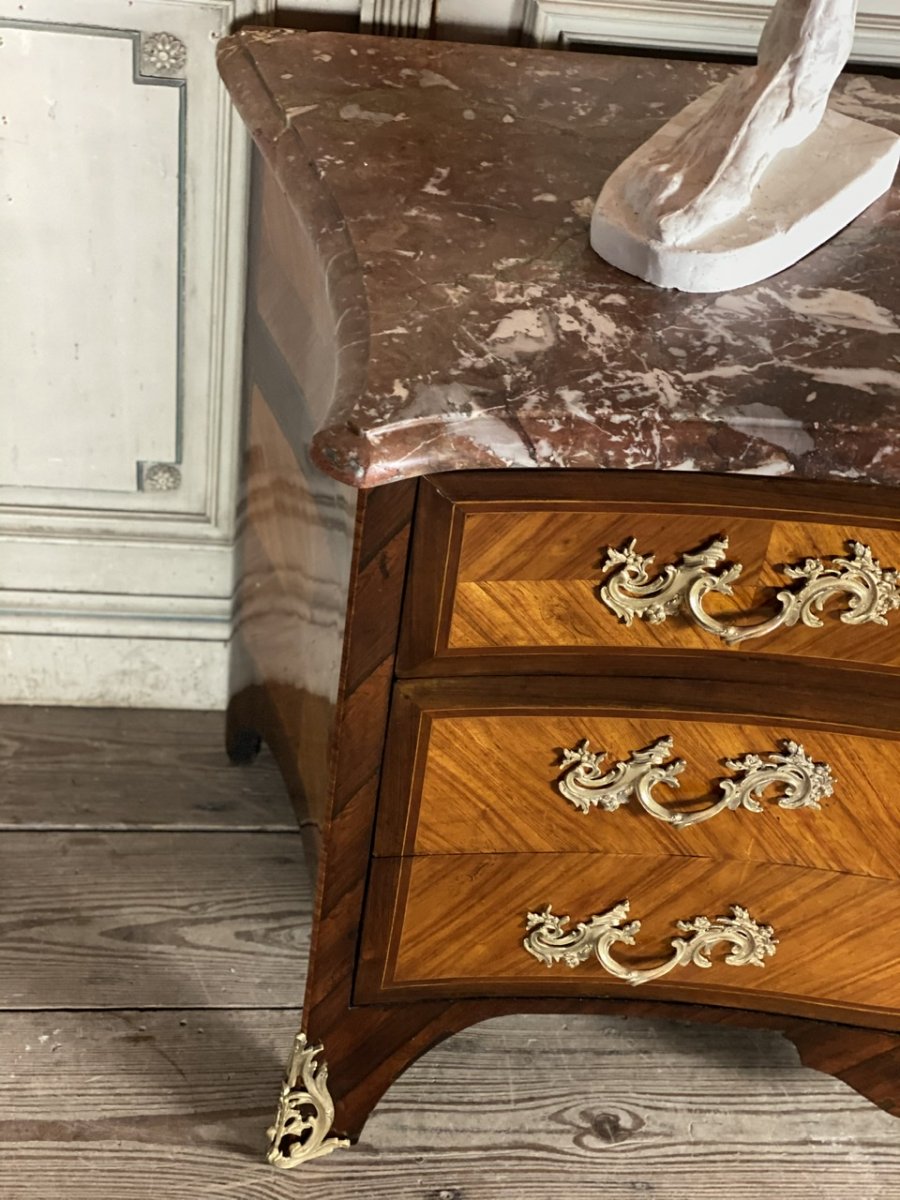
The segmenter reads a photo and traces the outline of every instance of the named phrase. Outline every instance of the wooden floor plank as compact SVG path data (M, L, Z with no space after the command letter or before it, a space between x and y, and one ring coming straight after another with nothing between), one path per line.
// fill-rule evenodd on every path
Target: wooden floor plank
M272 1117L284 1063L298 1022L310 921L310 890L300 842L270 762L236 773L222 763L219 714L112 714L8 709L0 713L0 821L10 829L0 842L0 1197L4 1200L453 1200L864 1200L900 1200L900 1125L839 1082L800 1067L793 1047L775 1034L595 1017L508 1017L464 1032L426 1054L384 1097L357 1147L287 1174L263 1164L264 1131Z
M0 839L0 1009L296 1006L301 1002L311 911L310 887L299 833L62 833L12 832Z
M285 1175L261 1164L261 1153L285 1054L297 1020L290 1012L245 1011L229 1013L14 1014L0 1022L0 1059L4 1063L0 1133L0 1192L5 1200L159 1200L225 1199L384 1200L600 1200L688 1200L896 1200L900 1192L900 1125L838 1082L802 1068L792 1047L774 1034L605 1018L512 1017L485 1023L450 1040L422 1059L386 1094L357 1147Z
M252 767L231 766L224 752L224 715L220 713L4 707L0 707L0 828L200 828L295 830L296 822L275 764L265 750Z

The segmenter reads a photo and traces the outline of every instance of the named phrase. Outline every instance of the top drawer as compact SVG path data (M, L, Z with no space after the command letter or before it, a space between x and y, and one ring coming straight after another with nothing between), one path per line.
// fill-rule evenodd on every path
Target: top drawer
M900 669L900 511L892 492L859 486L662 474L540 471L459 474L423 480L417 513L411 573L399 662L400 674L545 671L583 673L614 662L631 671L661 670L663 658L727 654L893 670Z

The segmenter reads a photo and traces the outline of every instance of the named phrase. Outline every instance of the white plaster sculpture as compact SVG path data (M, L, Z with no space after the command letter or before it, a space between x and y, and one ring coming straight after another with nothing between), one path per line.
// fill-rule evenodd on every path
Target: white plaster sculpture
M660 286L691 292L720 292L753 283L787 268L837 233L890 187L900 160L900 137L870 124L842 116L827 106L831 91L851 52L858 0L778 0L761 37L757 66L743 70L684 109L625 161L608 180L597 201L592 218L590 243L599 255L617 267Z

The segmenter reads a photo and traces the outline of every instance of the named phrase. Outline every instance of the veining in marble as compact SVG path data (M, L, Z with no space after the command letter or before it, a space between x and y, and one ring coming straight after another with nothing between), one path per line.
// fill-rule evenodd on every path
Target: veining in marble
M320 467L347 483L366 487L429 471L490 467L638 468L833 478L900 484L900 193L895 188L835 239L779 277L718 298L662 292L600 261L587 244L593 198L610 170L667 118L730 72L721 65L323 34L248 30L223 43L221 73L321 264L311 281L310 313L330 312L337 358L314 408L323 415L311 452ZM839 80L835 102L845 110L900 133L900 83L874 75Z
M900 333L900 329L891 311L877 305L865 295L836 288L827 288L808 296L799 293L793 296L769 292L775 299L793 312L838 327L862 329L885 334Z

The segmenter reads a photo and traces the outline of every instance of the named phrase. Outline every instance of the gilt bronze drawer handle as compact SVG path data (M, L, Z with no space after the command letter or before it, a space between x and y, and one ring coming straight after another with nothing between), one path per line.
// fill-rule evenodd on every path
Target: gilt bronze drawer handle
M732 586L744 570L740 564L732 564L715 571L725 561L729 539L721 536L696 553L685 553L676 565L667 565L652 580L647 572L654 556L637 554L634 538L621 550L608 548L603 570L611 573L599 591L602 602L628 626L636 617L655 625L680 612L689 617L701 628L731 645L801 623L810 627L821 627L823 623L819 616L828 600L842 594L850 597L840 621L854 626L868 623L887 624L886 614L900 607L900 583L897 571L883 569L868 546L855 542L848 543L852 555L846 558L831 557L827 562L812 557L797 565L782 568L795 587L776 593L782 611L759 624L743 626L723 623L703 609L703 599L709 591L732 596Z
M594 955L606 971L634 986L660 978L680 966L692 965L708 968L713 965L708 953L719 943L728 943L732 948L723 961L730 966L764 966L764 958L774 956L778 942L770 926L758 924L743 907L732 906L730 916L711 919L704 916L675 923L679 932L691 936L674 938L671 943L673 954L667 961L653 968L637 969L620 964L611 956L611 949L617 942L632 946L641 927L640 921L625 922L631 905L627 899L604 914L595 915L567 931L570 917L554 915L549 905L542 913L527 913L524 949L549 967L560 961L574 969Z
M782 743L782 753L771 753L765 759L755 754L747 754L743 758L726 760L726 765L736 776L718 782L721 795L703 808L677 810L661 805L652 793L657 786L675 789L680 786L678 777L687 767L683 760L664 761L673 753L674 743L672 737L664 737L644 749L632 752L628 760L618 762L604 772L605 752L591 752L589 741L585 740L576 750L563 750L562 764L566 769L556 786L559 792L585 814L596 805L611 813L635 798L653 817L683 829L707 821L724 810L746 809L753 812L764 811L759 799L771 787L781 787L778 805L785 809L819 808L821 799L832 795L835 782L829 765L814 761L800 744L787 740Z

